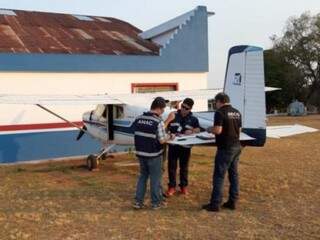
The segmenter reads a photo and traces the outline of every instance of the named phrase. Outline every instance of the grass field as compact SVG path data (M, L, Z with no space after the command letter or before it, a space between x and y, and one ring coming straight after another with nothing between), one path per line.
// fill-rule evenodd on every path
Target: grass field
M225 210L218 213L207 213L199 208L208 201L211 189L212 161L215 151L215 147L194 147L190 167L190 195L186 197L177 195L169 199L168 208L157 211L148 210L136 211L131 208L138 170L134 156L128 154L108 159L102 163L100 172L89 172L85 169L83 160L25 165L0 166L0 239L148 239L320 239L320 133L304 134L282 139L269 139L264 148L244 148L240 163L240 185L241 191L239 209L234 212ZM320 129L320 115L304 117L276 117L269 119L268 125L275 125L291 123L298 123ZM229 184L225 183L225 197ZM164 185L167 181L165 176Z

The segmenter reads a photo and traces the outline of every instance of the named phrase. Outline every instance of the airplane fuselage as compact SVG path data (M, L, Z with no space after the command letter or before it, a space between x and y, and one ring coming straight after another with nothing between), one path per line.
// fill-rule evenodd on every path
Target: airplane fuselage
M88 132L92 137L97 139L103 144L134 145L134 133L133 124L136 117L140 115L149 110L147 107L143 107L126 105L127 106L121 106L122 116L113 117L115 113L110 112L115 109L109 107L108 112L100 112L95 110L93 111L89 111L83 114L83 122L86 127ZM201 128L205 129L213 125L213 120L201 118L199 118L199 123ZM176 111L176 109L170 109L168 106L162 116L162 117L165 120L171 111Z

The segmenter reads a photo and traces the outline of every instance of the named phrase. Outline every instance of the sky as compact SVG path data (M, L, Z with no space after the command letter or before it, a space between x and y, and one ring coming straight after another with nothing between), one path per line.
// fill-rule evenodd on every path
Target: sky
M320 13L320 0L306 0L302 1L282 0L226 0L222 1L208 0L141 0L92 0L88 1L70 0L0 0L0 8L42 11L113 17L129 22L142 30L147 30L168 20L193 9L199 5L207 6L208 10L217 13L209 19L209 76L209 87L222 87L224 78L228 51L231 46L246 44L259 46L267 49L271 47L272 43L269 38L274 34L281 36L287 20L290 16L298 16L304 12L309 11L313 14Z

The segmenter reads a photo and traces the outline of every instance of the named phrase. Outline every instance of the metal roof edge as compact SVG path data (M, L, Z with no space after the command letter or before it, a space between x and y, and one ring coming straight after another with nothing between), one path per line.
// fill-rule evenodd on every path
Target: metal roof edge
M186 22L190 17L194 15L197 10L199 10L199 8L207 8L203 6L199 6L194 9L181 15L176 17L161 24L143 32L139 34L139 36L145 39L150 39L154 37L162 34L172 30L178 28Z

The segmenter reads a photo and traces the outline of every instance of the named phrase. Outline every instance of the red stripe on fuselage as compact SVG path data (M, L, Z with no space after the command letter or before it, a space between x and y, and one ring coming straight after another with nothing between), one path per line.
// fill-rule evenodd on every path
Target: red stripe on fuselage
M28 124L10 125L0 125L0 131L10 131L29 130L37 130L46 129L63 128L67 128L74 127L68 123L41 123L39 124ZM83 125L83 122L72 122L80 127L84 126Z

